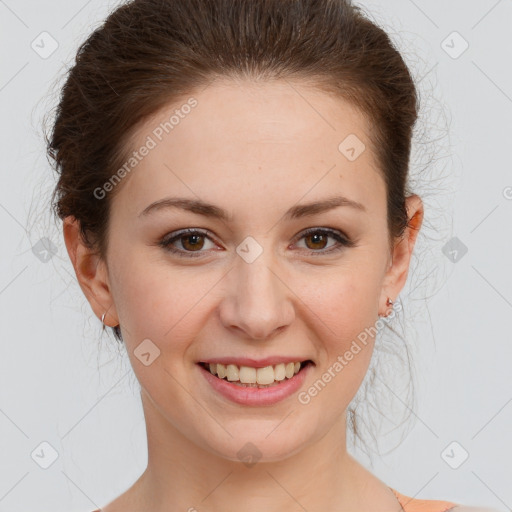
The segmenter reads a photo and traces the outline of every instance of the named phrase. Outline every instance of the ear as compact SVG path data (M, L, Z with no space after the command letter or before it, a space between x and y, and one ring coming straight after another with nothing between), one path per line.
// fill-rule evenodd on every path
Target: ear
M386 303L388 297L394 301L401 291L406 281L408 274L411 257L422 222L424 213L423 204L419 196L414 194L406 198L406 208L409 221L402 238L396 241L392 253L392 259L385 274L380 301L381 306L385 311L389 311L389 307Z
M115 326L119 324L117 313L112 296L108 278L108 271L106 263L96 252L86 246L81 235L79 227L79 223L74 217L70 216L64 219L63 226L63 233L67 251L73 265L79 284L91 307L98 318L101 319L103 314L106 313L104 321L106 326Z

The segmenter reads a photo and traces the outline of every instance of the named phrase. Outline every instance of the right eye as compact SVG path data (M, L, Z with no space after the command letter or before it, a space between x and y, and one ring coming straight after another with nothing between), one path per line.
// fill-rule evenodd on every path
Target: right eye
M176 254L181 257L197 257L206 251L201 250L204 246L204 238L210 240L210 238L205 231L189 228L191 229L181 230L170 234L174 236L166 235L159 243L160 246L174 254ZM174 245L178 241L183 248L178 250Z

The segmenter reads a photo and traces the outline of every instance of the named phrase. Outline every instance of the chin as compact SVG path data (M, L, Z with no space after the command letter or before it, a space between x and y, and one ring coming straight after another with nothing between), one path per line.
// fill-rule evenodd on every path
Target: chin
M257 422L250 428L245 420L243 428L230 428L228 424L223 425L232 436L221 434L215 438L211 436L204 439L205 448L214 455L233 462L242 462L249 467L257 463L282 461L305 449L304 431L298 439L290 435L289 426L284 427L284 421L281 429L278 422L270 421Z

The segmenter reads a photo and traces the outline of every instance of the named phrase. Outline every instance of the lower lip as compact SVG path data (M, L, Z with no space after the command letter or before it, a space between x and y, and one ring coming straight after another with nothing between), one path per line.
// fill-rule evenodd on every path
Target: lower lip
M225 397L234 402L242 405L259 406L272 405L288 397L298 391L302 385L313 364L309 363L290 379L286 379L277 385L265 388L251 387L242 387L224 379L219 378L206 369L202 365L197 364L203 375L208 382L214 389Z

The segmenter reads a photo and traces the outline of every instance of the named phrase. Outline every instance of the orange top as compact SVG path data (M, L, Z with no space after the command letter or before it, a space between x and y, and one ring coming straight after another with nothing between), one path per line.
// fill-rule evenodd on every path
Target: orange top
M445 512L457 506L457 504L451 502L435 500L429 500L415 499L401 494L392 488L390 488L397 498L404 511L405 512Z
M424 500L411 498L401 494L392 488L390 487L391 490L395 495L404 512L447 512L457 505L457 504L451 502L435 500ZM100 509L93 511L96 512L101 512Z

